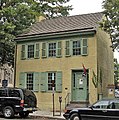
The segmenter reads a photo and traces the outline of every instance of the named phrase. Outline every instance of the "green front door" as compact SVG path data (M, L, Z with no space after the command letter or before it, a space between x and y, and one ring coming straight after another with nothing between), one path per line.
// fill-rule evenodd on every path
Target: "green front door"
M72 85L72 101L78 101L76 102L85 101L89 98L87 98L88 96L88 87L87 76L83 76L83 74L82 76L83 72L73 72Z

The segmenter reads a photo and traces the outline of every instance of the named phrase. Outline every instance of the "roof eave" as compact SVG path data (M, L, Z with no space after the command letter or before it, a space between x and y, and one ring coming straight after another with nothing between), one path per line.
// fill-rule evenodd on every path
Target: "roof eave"
M19 41L20 40L21 42L21 39L37 38L45 38L43 37L47 38L53 36L51 37L59 36L59 37L63 36L61 37L65 36L63 37L67 36L71 36L80 34L83 35L88 33L92 33L93 31L93 35L96 31L96 28L92 27L88 29L84 29L80 30L82 29L78 30L71 30L67 31L55 32L47 33L35 34L31 35L17 36L19 37L15 38L15 41Z

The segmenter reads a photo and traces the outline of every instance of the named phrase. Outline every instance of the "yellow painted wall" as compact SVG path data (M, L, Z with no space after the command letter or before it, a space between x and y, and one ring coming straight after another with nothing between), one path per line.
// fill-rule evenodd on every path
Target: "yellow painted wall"
M103 31L99 29L98 30L98 31L96 35L97 39L97 51L98 55L97 53L98 58L97 56L98 60L97 58L98 64L98 68L102 70L103 76L102 74L103 82L102 86L103 96L106 97L108 96L108 84L113 84L114 86L114 67L113 56L113 52L111 46L110 48L111 44L111 40L109 35ZM100 92L101 92L101 89L97 90Z
M17 53L16 72L16 86L20 85L19 84L19 73L22 72L37 72L56 71L62 71L63 75L62 76L62 93L55 93L55 110L58 110L59 108L59 104L58 100L59 96L62 96L62 109L64 109L65 105L65 100L64 100L67 94L67 93L71 93L71 84L72 74L72 70L76 70L83 69L82 64L82 63L85 65L86 69L89 69L89 99L90 103L94 103L97 99L97 88L95 88L92 82L92 71L94 70L96 74L97 72L97 57L102 57L98 54L97 53L97 38L96 36L94 37L88 37L88 55L86 56L77 56L65 57L65 40L69 40L71 38L67 39L60 39L62 42L62 57L60 58L41 58L41 49L40 52L40 57L39 59L21 60L21 45L23 44L18 44L17 47ZM36 96L37 94L38 103L38 107L42 110L52 110L52 92L42 93L44 92L35 92ZM45 42L45 40L43 41L39 41L40 45L40 50L41 48L42 42ZM98 50L98 52L102 50L101 46ZM104 66L105 70L107 66ZM109 74L112 74L110 71L109 72ZM75 39L79 39L77 38L72 38ZM67 90L64 88L68 88ZM110 83L112 82L110 81L109 81ZM52 41L51 39L50 41Z

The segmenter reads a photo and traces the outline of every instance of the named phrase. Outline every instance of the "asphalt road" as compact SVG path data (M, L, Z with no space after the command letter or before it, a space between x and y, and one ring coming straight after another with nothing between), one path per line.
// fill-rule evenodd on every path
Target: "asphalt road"
M26 118L21 118L18 116L16 116L13 118L8 120L21 120L21 119L24 120L62 120L60 119L48 118L40 117L34 116L30 116ZM0 116L0 120L7 120L9 119L4 118L1 114Z

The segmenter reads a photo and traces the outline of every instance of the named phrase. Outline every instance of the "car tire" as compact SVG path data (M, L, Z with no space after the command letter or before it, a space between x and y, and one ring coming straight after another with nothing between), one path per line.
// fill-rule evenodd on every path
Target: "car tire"
M30 112L20 112L19 115L21 118L25 118L28 117L29 113Z
M4 106L3 113L3 114L5 118L10 118L14 117L14 111L12 107L10 106L6 106L5 108Z
M79 113L74 113L70 116L70 120L81 120L78 114Z

